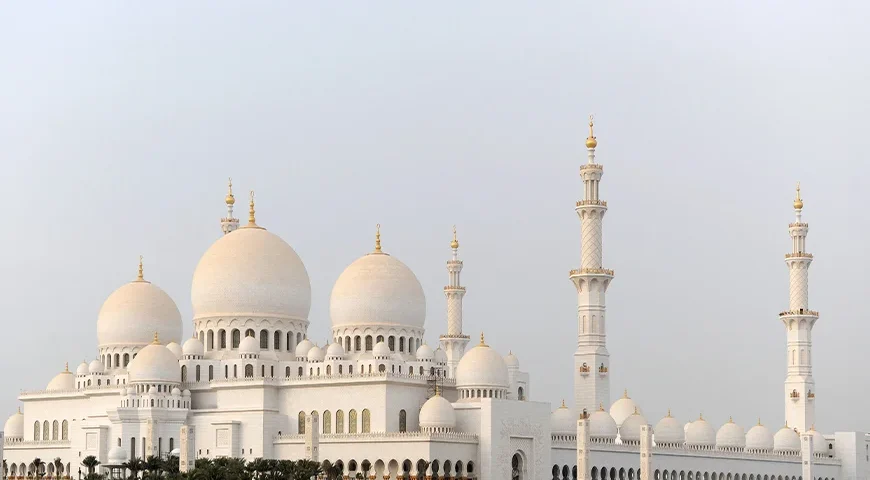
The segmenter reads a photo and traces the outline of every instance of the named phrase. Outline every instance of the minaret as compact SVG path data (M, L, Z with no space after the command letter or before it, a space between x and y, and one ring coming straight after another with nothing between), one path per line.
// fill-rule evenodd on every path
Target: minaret
M443 288L447 301L447 334L440 337L440 343L448 358L448 376L454 379L457 366L465 351L466 346L469 341L470 337L463 334L462 327L463 320L462 311L462 304L466 289L460 283L460 274L464 263L458 259L459 244L454 225L453 238L450 245L452 250L452 259L447 261L448 285Z
M785 381L785 411L786 423L801 432L807 432L815 422L814 410L815 388L812 373L811 335L813 326L818 318L818 313L808 309L808 270L813 259L812 254L806 252L806 238L809 224L803 222L801 217L803 204L800 194L800 185L798 183L796 197L793 204L797 220L789 225L789 231L792 241L792 251L784 256L789 270L789 309L778 314L786 327L787 337L787 375Z
M580 167L580 174L584 183L585 197L577 202L575 209L581 221L581 234L582 252L580 269L570 271L570 277L576 287L578 296L578 336L577 349L574 355L574 412L595 411L600 404L609 405L609 354L606 348L605 294L613 277L613 271L602 267L602 219L607 210L607 203L599 199L599 186L603 171L602 165L595 163L595 152L597 141L593 131L593 121L590 115L589 135L586 141L589 162Z
M228 184L228 193L225 198L225 200L227 207L227 217L221 219L221 227L224 234L230 233L239 228L239 220L233 217L233 206L235 202L234 196L232 192L232 181L230 177Z

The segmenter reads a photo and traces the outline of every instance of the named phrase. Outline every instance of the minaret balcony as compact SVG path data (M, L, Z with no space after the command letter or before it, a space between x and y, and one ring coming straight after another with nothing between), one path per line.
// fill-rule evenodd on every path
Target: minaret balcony
M601 377L606 377L609 371L608 367L607 367L602 364L599 368L598 370L600 378Z
M808 223L798 222L792 222L794 223L790 223L789 226L791 228L797 227L801 227L805 228L808 227Z
M815 394L810 390L807 395L807 399L811 401L814 400L815 396Z
M581 200L576 202L576 206L578 207L585 206L592 206L607 207L607 203L606 201L598 200Z
M466 291L466 287L462 286L445 286L444 289L445 292L464 292Z
M784 311L779 313L779 317L810 317L817 318L820 314L816 311L800 308L802 309Z
M582 375L580 376L586 377L590 374L591 370L591 368L585 363L584 363L579 367L578 372Z
M574 277L588 275L592 276L594 275L607 276L614 277L614 271L610 269L598 268L582 268L580 269L574 269L569 272L569 277Z
M587 164L583 164L580 168L581 172L585 170L592 170L603 171L603 165L595 163L585 163Z
M813 257L814 256L810 253L806 252L797 252L793 253L787 253L785 256L786 259L797 258L805 258L812 259Z

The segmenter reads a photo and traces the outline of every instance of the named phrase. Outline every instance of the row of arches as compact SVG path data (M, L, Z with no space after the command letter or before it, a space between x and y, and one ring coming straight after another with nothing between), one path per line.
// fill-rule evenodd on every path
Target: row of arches
M3 478L11 479L17 477L34 477L46 475L49 477L71 476L70 463L65 463L61 462L57 465L53 462L45 462L37 469L33 463L26 465L23 463L11 463L3 469Z
M335 429L334 433L339 434L347 433L352 434L358 433L357 429L358 423L358 416L355 408L348 411L347 432L345 432L345 417L343 409L335 411ZM323 434L333 434L332 412L326 409L322 415L321 427ZM369 409L363 409L361 413L362 419L362 424L359 433L371 433L371 415ZM297 434L305 434L305 425L306 413L301 410L298 414ZM320 414L316 411L311 411L311 416L320 420ZM406 416L400 415L400 420ZM402 413L406 412L402 409Z
M38 421L34 421L33 432L33 441L39 441L68 440L68 435L69 425L67 420L62 420L60 423L57 419L50 423L47 419L41 423Z
M420 479L425 478L434 480L445 479L449 477L458 478L467 478L472 479L477 477L474 461L450 460L436 460L427 461L420 459L413 463L409 458L400 462L395 459L386 461L378 459L373 463L366 459L361 461L353 459L348 461L338 460L333 463L328 460L323 461L324 470L331 464L342 472L345 478L355 478L357 474L362 474L363 478L371 478L381 475L385 480L401 478L407 479L414 477Z
M259 338L260 350L268 350L294 352L296 347L306 336L301 332L289 331L285 333L281 330L275 330L261 329L258 334L254 329L248 328L243 333L241 329L236 329L200 330L197 337L203 345L206 352L238 348L242 338L250 336Z
M785 475L737 474L739 473L688 471L664 470L655 469L653 473L653 480L803 480L801 476ZM638 480L640 476L640 469L631 468L601 467L593 467L590 472L590 480ZM552 472L554 480L569 480L568 474L571 473L571 479L577 479L577 470L575 465L572 470L566 465L553 465ZM813 480L835 480L835 477L817 477Z
M158 437L157 442L157 449L156 456L162 457L163 453L167 453L172 452L175 448L175 440L173 436L168 439L168 450L164 450L163 445L163 437ZM137 456L137 440L136 437L130 437L128 455L130 460L131 459ZM142 437L139 445L141 452L138 453L143 459L148 457L146 437ZM119 436L117 439L117 446L122 448L122 440Z
M131 360L136 357L134 353L131 358L131 355L129 353L125 353L122 355L118 353L113 354L105 354L101 355L101 361L106 369L119 368L126 368Z
M506 398L506 391L502 389L459 389L459 397L463 399L476 398ZM518 391L518 395L522 395L522 390L521 387Z
M330 376L335 374L340 375L345 375L345 364L339 364L335 366L328 364L324 366L308 366L308 376L312 377L325 375ZM181 382L186 383L200 383L203 379L201 365L194 365L192 379L190 373L191 369L186 365L181 365ZM275 378L275 365L268 366L260 364L259 378L267 378L267 371L269 378ZM230 365L224 365L224 379L239 378L239 365L235 364L232 367L232 378L230 374ZM427 370L422 366L415 368L408 365L406 373L410 376L418 375L423 376L427 375ZM253 364L245 364L241 373L246 378L255 378L256 370ZM432 377L439 377L446 376L444 369L433 367L428 368L428 375ZM360 366L358 374L373 373L372 364ZM403 366L392 364L390 368L391 373L403 374ZM207 374L208 381L214 381L214 365L208 365ZM374 369L379 373L385 373L388 367L381 362ZM290 378L294 370L288 365L284 370L284 378ZM296 376L301 377L305 375L305 370L304 366L297 366L296 371ZM346 375L353 375L355 371L353 364L347 364ZM502 398L500 395L492 398Z
M90 379L85 380L83 379L76 382L76 389L82 389L90 387L94 384L98 387L105 385L106 386L111 386L111 379L106 379L104 384L102 378L96 378L95 382L92 383L92 379L88 378ZM126 378L115 378L115 385L126 385Z
M334 342L341 345L343 342L345 352L349 353L354 352L372 351L374 345L381 342L385 342L391 352L396 352L412 354L423 344L422 338L411 336L400 336L390 335L385 337L384 335L370 335L362 336L358 335L354 336L347 335L347 336L334 338Z

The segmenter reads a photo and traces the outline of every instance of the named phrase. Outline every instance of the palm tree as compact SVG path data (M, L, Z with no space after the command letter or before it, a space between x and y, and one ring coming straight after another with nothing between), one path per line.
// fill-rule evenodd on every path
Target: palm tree
M60 457L56 457L52 462L55 468L55 478L60 478L63 467L63 463Z
M155 478L160 476L160 472L162 469L162 460L158 457L153 455L149 455L145 460L142 465L143 469L147 472L147 478Z
M46 463L40 459L42 458L37 457L32 461L33 469L36 478L40 478L45 475L44 467Z
M130 470L130 478L138 478L139 472L143 470L144 462L139 457L134 457L120 466L125 469Z
M325 476L327 480L336 480L344 473L341 467L326 460L321 464L321 469Z
M322 473L321 465L317 462L305 459L300 459L295 462L295 467L293 473L292 480L308 480Z
M96 467L100 465L100 463L94 455L89 455L84 458L81 463L82 466L86 467L88 471L88 475L93 475L95 471Z

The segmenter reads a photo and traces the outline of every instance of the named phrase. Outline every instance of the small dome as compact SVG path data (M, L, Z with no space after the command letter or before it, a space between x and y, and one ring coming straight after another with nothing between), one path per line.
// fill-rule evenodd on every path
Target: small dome
M576 435L577 431L576 418L572 411L567 407L563 401L561 406L551 413L550 420L552 434L559 435Z
M66 368L64 371L56 375L47 385L46 390L52 391L69 390L75 390L75 376Z
M278 236L261 228L240 228L220 238L201 256L192 280L191 297L195 319L212 317L251 316L265 316L307 320L311 303L310 280L304 264L293 248Z
M419 421L421 429L453 429L456 424L456 417L454 408L451 403L439 394L436 394L424 403L420 411L419 417Z
M165 382L174 383L180 383L181 379L180 368L178 360L172 352L164 346L157 343L152 343L141 350L128 366L130 383L161 383Z
M181 452L182 451L178 448L174 448L176 449L171 450L169 454L171 456L179 457Z
M683 425L675 418L671 416L670 411L667 416L661 419L654 427L654 440L657 445L682 445L685 441L685 434Z
M643 415L636 411L631 415L625 419L619 429L620 438L623 443L630 442L639 442L641 434L641 427L648 424Z
M519 368L519 362L517 357L510 351L508 355L504 357L504 360L506 364L509 368Z
M181 346L177 343L173 341L167 344L166 347L168 349L174 354L175 354L178 360L181 360L183 355L183 351Z
M178 387L174 387L173 389L172 387L171 394L173 396L181 396L181 391Z
M189 389L185 389L184 391L183 389L182 396L185 397L189 397L191 396L191 392Z
M807 433L812 434L812 440L814 453L818 454L822 454L827 451L827 443L822 434L814 429L813 426Z
M509 382L507 367L501 355L484 343L483 335L481 335L481 343L464 354L456 369L456 387L485 387L508 388Z
M343 347L338 343L331 343L327 349L326 356L328 358L333 358L342 359L345 355L345 351Z
M373 348L372 353L375 358L384 358L389 357L392 353L386 344L382 341L375 344Z
M120 465L128 461L128 457L127 453L123 448L119 446L114 446L109 450L108 455L108 465Z
M88 368L90 374L100 374L104 372L104 367L100 360L96 359L92 361L91 361Z
M777 431L777 432L774 436L774 446L773 450L776 452L791 453L800 452L801 448L799 435L793 430L786 425Z
M590 415L589 424L590 438L610 440L615 440L617 436L618 430L616 423L609 413L602 408Z
M415 356L418 361L430 360L428 361L434 360L434 351L428 345L424 343L416 350Z
M716 433L712 426L705 420L701 416L699 419L690 423L686 432L686 444L691 447L714 447L716 443Z
M190 356L204 356L204 347L201 341L195 337L193 337L184 342L182 349L183 355Z
M310 362L321 362L324 360L325 356L323 349L315 345L308 351L306 359Z
M300 358L307 358L308 351L314 346L313 342L312 342L306 338L296 346L295 353L295 357Z
M23 428L24 417L20 410L9 417L5 423L3 431L6 438L23 438L24 434L24 426Z
M759 422L759 423L751 428L746 435L745 448L750 451L764 451L768 452L773 450L774 446L774 437L768 429Z
M642 411L639 407L628 395L625 389L623 397L613 403L610 408L610 414L618 426L622 425L623 421L633 414L636 410L642 416Z
M130 386L131 387L127 387L124 392L127 396L131 396L135 395L136 391L134 387Z
M445 364L448 362L448 358L446 352L440 347L438 347L434 352L434 361L439 364Z
M99 347L116 346L145 346L151 343L154 332L158 332L160 337L170 341L180 341L182 331L182 318L176 304L166 292L149 282L142 280L128 283L115 290L104 302L98 315L97 330Z
M334 285L330 299L330 314L332 327L375 325L382 326L397 325L423 328L425 320L426 306L425 296L421 284L410 268L396 258L386 254L376 252L364 256L358 259L345 269Z
M260 353L260 344L254 336L246 336L240 343L238 349L239 354L252 355Z
M716 434L716 447L719 449L737 449L742 450L746 445L746 438L744 430L740 425L734 423L732 419L729 419L729 421L720 427Z
M87 363L83 361L77 368L76 371L76 375L87 375L89 372L89 367Z

